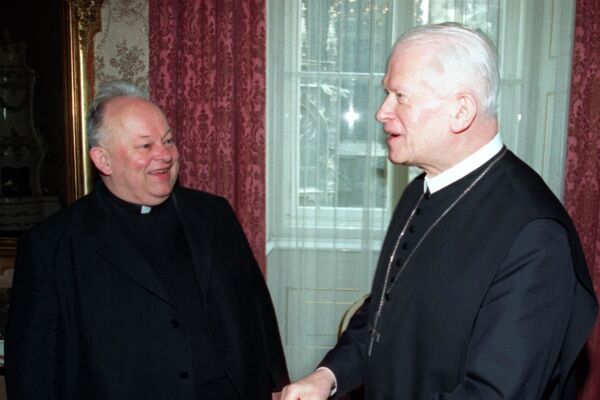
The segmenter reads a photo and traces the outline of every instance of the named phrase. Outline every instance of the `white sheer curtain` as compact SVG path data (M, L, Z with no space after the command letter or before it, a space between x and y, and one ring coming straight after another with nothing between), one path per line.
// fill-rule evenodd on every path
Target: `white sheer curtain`
M503 80L500 120L504 141L543 175L557 194L561 195L568 97L570 52L574 5L572 1L520 0L394 0L268 0L267 147L267 228L267 270L269 286L273 296L292 378L296 379L312 370L324 353L335 344L340 318L349 305L369 290L382 239L393 207L410 174L404 168L391 166L387 160L383 133L373 116L383 96L381 85L389 51L396 37L411 26L432 22L455 21L477 26L489 34L498 44Z

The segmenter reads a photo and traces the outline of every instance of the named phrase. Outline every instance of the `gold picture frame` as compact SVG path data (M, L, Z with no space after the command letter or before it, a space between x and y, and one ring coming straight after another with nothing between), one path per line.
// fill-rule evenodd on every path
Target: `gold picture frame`
M68 133L65 142L67 157L66 195L68 202L72 202L90 191L93 181L93 172L89 159L87 148L85 116L87 108L93 96L94 82L94 36L101 29L100 18L100 10L104 0L63 0L65 4L65 29L66 33L65 52L65 124Z
M85 116L87 108L93 96L94 82L94 37L101 27L100 11L104 0L60 0L63 30L62 35L62 51L64 82L64 122L65 126L64 143L64 153L65 173L64 179L65 201L68 205L91 190L93 183L93 170L90 163L87 148ZM18 237L2 236L0 240L0 275L4 275L7 269L13 268L18 244Z

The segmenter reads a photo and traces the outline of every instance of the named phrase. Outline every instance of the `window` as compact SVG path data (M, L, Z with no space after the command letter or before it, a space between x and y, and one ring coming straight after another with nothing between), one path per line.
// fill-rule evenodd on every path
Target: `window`
M276 307L292 377L297 378L309 372L336 340L337 325L344 310L356 299L368 291L381 244L391 212L404 185L417 171L394 166L388 162L384 134L374 115L384 95L381 85L390 49L398 35L416 24L456 21L479 27L495 41L499 50L502 81L500 104L500 130L506 145L538 170L557 194L561 196L565 146L574 1L510 0L268 0L267 147L268 280Z

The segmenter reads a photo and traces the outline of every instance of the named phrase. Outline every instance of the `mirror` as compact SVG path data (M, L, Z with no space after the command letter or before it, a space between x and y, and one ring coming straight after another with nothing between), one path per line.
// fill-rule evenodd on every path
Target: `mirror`
M91 98L93 86L93 37L100 27L99 17L102 1L55 0L46 2L44 9L32 14L31 9L39 9L39 1L10 2L2 20L2 40L0 48L0 95L3 114L0 147L3 152L0 162L1 191L0 200L0 272L12 266L19 234L61 207L72 202L89 191L92 183L92 172L87 155L85 133L85 111ZM39 161L30 161L31 167L25 166L22 154L10 155L17 148L15 131L20 136L33 135L40 144ZM24 211L15 207L22 206L26 197L30 204L36 196L42 198L42 211ZM35 216L26 221L15 219L28 213ZM21 143L26 139L19 138Z
M94 80L94 54L93 37L100 28L100 10L103 0L50 0L44 3L33 0L5 3L0 21L0 333L3 329L8 289L12 282L12 273L19 235L52 213L89 192L93 183L93 171L88 159L85 131L85 113L93 94Z

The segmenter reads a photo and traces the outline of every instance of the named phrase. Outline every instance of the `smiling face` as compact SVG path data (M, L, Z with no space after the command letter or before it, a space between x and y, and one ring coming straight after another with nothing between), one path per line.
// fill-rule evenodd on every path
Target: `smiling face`
M90 157L100 172L102 179L110 191L119 198L132 203L152 206L162 203L170 196L177 178L179 166L179 154L170 128L164 115L158 107L146 100L130 97L118 97L108 102L105 106L102 128L103 134L100 145L90 149Z
M452 109L451 97L432 87L432 81L426 79L434 77L439 78L440 73L432 63L428 54L421 46L399 46L391 56L383 83L387 95L376 115L378 121L382 123L387 136L388 156L393 163L418 166L423 169L430 175L435 175L448 167L445 156L452 139L450 124ZM435 82L443 81L435 78Z

